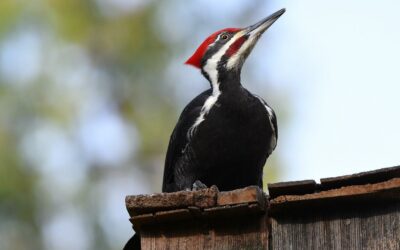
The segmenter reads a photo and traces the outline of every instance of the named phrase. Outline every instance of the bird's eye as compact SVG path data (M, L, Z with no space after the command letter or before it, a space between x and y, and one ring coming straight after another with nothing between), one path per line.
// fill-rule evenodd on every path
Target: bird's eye
M222 34L221 37L221 39L225 40L228 39L228 35L226 34Z

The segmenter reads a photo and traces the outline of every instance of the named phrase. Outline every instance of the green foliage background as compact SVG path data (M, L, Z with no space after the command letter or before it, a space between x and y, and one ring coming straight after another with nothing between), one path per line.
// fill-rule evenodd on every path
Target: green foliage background
M87 0L39 0L33 1L1 0L0 5L0 52L2 69L0 78L0 249L120 249L132 233L124 206L123 198L126 194L160 192L163 161L169 137L177 118L185 103L208 85L197 71L183 67L182 63L204 36L212 31L211 27L228 23L244 23L259 6L266 5L261 1L246 1L242 10L222 21L218 16L206 17L196 10L198 1L135 1ZM104 113L118 126L122 128L116 144L110 143L111 160L101 155L107 145L108 129L103 131L90 119ZM278 160L274 156L268 164L267 181L274 180L278 174L277 170ZM190 22L168 23L174 12L187 12ZM99 141L103 151L92 153ZM189 73L181 77L174 74L179 71ZM119 141L126 146L119 148ZM121 149L125 153L119 157Z

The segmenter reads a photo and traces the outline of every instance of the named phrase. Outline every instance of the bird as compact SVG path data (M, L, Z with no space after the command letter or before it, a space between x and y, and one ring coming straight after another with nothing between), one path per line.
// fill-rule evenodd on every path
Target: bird
M278 133L277 120L274 110L260 97L252 93L241 84L241 74L242 66L263 33L284 13L286 9L281 9L258 22L245 28L226 28L215 32L205 39L194 53L185 63L199 69L210 84L210 88L197 96L184 108L170 137L165 162L162 188L162 192L174 192L184 190L196 190L215 185L221 191L227 191L253 185L263 188L263 169L267 159L277 145Z
M276 147L278 136L278 130L275 112L262 98L250 92L242 86L240 78L241 70L244 62L263 33L284 13L286 9L281 9L253 25L243 28L226 28L213 33L202 43L186 63L200 69L202 74L210 82L210 88L197 96L184 108L170 137L165 162L162 188L162 192L172 192L184 190L196 190L215 185L221 191L226 191L252 185L263 186L262 180L263 168L268 157ZM124 250L141 249L140 232L136 233L126 244Z

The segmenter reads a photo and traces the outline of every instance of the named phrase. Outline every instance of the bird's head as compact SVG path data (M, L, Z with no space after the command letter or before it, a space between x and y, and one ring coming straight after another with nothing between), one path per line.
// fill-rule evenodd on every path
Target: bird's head
M212 77L213 72L229 72L233 71L239 73L245 60L248 56L260 37L286 10L282 9L252 25L245 28L228 28L220 30L212 34L207 38L204 41L195 52L185 63L201 69L203 74L208 78Z

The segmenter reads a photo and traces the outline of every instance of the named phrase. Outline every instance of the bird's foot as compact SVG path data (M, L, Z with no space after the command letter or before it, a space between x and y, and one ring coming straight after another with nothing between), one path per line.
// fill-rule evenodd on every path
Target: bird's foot
M196 191L200 190L208 188L207 187L207 186L199 180L197 180L193 183L192 187L192 191Z

